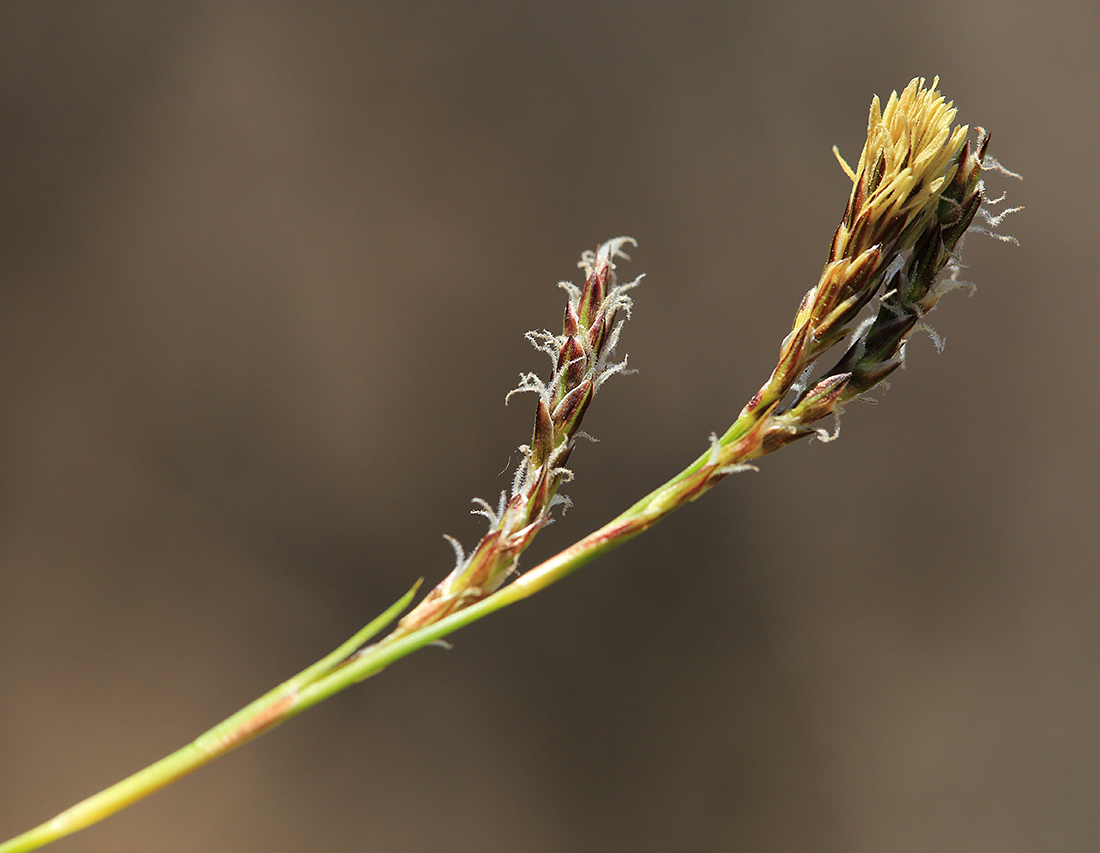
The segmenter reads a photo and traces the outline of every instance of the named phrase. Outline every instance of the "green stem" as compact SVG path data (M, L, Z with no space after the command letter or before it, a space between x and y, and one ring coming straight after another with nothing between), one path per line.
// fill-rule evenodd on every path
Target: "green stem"
M393 620L412 601L420 582L375 620L327 656L269 692L172 754L62 812L51 820L0 845L0 853L19 853L36 849L104 819L259 735L332 694L312 689L325 675Z
M70 808L45 823L0 845L0 853L22 853L34 850L106 818L272 728L309 707L377 673L390 664L502 608L523 599L560 580L593 559L633 538L685 503L700 495L716 482L708 465L711 455L707 451L683 471L611 521L481 601L411 633L364 647L365 643L400 614L412 600L420 582L388 610L331 653L172 754ZM742 435L746 430L736 428L742 420L758 420L754 415L742 415L726 435Z

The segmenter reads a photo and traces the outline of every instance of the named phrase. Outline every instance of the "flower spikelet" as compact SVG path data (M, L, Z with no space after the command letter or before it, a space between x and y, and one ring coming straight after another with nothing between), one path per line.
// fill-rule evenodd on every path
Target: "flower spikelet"
M939 205L941 191L951 182L957 167L957 156L965 143L968 126L951 127L957 111L937 90L938 76L927 89L924 78L913 79L900 96L893 92L883 110L876 95L872 101L868 123L867 140L853 177L853 187L845 215L835 235L829 261L854 257L874 245L882 244L887 255L908 248Z
M531 442L520 448L523 456L514 478L511 494L494 513L483 500L474 501L482 507L474 512L488 517L492 527L469 556L459 560L454 570L402 621L391 636L400 636L468 606L498 588L515 569L520 555L550 518L551 507L569 502L556 491L573 476L565 465L573 449L583 417L602 383L611 375L623 370L627 362L611 360L622 328L633 303L628 293L640 280L619 284L615 275L615 259L629 259L621 248L634 240L624 236L604 243L596 251L583 254L580 264L587 276L583 288L566 281L560 284L569 295L560 336L547 331L529 332L527 337L534 347L550 356L554 368L548 381L532 373L521 374L519 386L507 395L532 391L537 396Z
M924 78L914 78L900 95L893 92L884 108L877 96L871 102L866 141L855 171L840 160L853 185L819 282L803 299L773 375L741 413L750 419L726 435L731 453L760 455L818 431L809 426L821 417L838 414L845 403L882 381L903 363L905 340L942 295L958 283L939 279L983 202L981 172L989 137L980 127L976 143L968 141L968 126L953 126L956 108L937 91L938 77L927 87ZM816 359L851 333L853 338L843 358L813 384L807 378ZM881 291L880 306L874 319L864 321L853 335L852 327L861 311ZM795 402L780 410L782 399L794 389Z

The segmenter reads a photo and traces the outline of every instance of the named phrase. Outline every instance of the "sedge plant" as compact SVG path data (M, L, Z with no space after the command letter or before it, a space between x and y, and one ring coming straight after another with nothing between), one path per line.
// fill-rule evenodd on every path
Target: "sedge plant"
M882 105L876 96L871 103L866 143L854 170L836 154L853 185L819 280L803 297L772 373L721 436L712 435L708 446L691 465L604 525L537 566L521 572L519 558L559 505L569 503L558 488L573 476L566 465L575 446L582 420L603 382L626 366L613 357L639 279L620 284L615 270L632 238L614 238L583 256L584 286L562 283L568 297L561 334L530 332L527 338L553 361L549 379L526 373L513 393L530 392L536 397L534 424L511 487L495 507L479 499L477 512L489 519L489 530L468 555L454 540L455 568L406 614L420 583L339 648L174 753L60 813L57 817L0 845L0 853L32 850L101 820L426 645L549 586L601 554L633 538L733 473L752 468L755 460L804 437L836 438L843 406L871 391L904 363L906 342L915 329L928 328L925 319L945 293L962 285L957 252L968 229L991 230L1009 210L991 216L982 178L983 168L1005 171L987 153L989 137L981 127L970 141L967 126L954 126L955 107L921 77ZM832 365L815 376L815 366L830 350L839 353ZM833 432L818 426L827 417L837 422ZM864 309L877 298L877 305L868 317Z

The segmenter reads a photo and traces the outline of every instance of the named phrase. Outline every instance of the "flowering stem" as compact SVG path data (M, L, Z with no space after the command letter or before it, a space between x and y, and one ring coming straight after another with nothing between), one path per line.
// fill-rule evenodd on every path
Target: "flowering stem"
M460 552L457 567L381 640L364 645L404 611L420 584L338 649L176 752L0 846L0 853L32 850L101 820L407 655L560 580L594 558L630 540L732 473L752 467L750 462L811 434L831 438L812 424L829 415L839 416L844 403L872 388L903 363L906 338L956 280L940 281L941 270L953 264L956 247L985 200L980 177L988 136L981 132L973 149L966 140L967 127L953 128L954 108L920 78L882 107L876 97L871 106L867 143L856 170L845 167L854 185L820 280L803 299L772 374L723 435L688 467L599 529L508 583L522 552L547 521L559 487L570 475L565 467L583 415L603 380L626 365L610 361L623 319L632 306L626 291L636 283L616 284L613 264L627 238L610 241L582 261L588 273L584 289L564 284L570 295L561 336L542 333L528 337L555 360L549 384L528 373L518 389L538 393L535 425L509 499L495 512L482 501L491 529L468 558ZM840 362L813 383L808 378L818 357L847 338L851 341ZM858 314L880 292L878 316L852 329Z

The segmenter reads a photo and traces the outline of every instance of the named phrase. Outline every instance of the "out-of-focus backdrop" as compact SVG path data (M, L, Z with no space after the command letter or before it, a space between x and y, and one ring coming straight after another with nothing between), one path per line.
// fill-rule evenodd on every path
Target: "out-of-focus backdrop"
M850 187L829 147L858 158L870 98L938 74L962 121L992 130L992 152L1025 180L991 175L990 190L1028 208L1002 225L1019 247L972 234L962 254L978 294L951 293L931 318L947 349L918 335L879 406L850 406L839 442L790 447L555 588L454 636L453 650L427 649L109 821L57 845L59 851L991 851L1100 849L1100 623L1096 253L1100 14L1094 2L892 3L736 3L22 3L0 9L0 246L0 836L13 835L174 749L341 642L422 576L436 582L453 563L444 532L471 546L484 528L468 502L503 490L530 428L531 398L503 399L522 371L546 369L522 333L557 325L580 251L622 233L640 241L622 275L646 274L620 346L639 373L607 383L585 424L600 441L574 452L573 510L544 532L524 562L528 567L599 525L691 460L766 378L801 296L815 281Z

